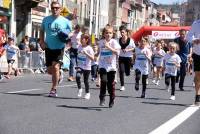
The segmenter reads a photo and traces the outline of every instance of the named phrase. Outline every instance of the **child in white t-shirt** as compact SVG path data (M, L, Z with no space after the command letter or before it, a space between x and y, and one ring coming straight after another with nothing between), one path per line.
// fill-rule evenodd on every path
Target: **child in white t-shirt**
M139 83L141 75L142 73L142 93L141 98L145 98L145 94L146 90L147 80L149 72L149 62L151 59L151 50L146 46L147 44L148 43L146 38L142 38L140 42L138 47L135 48L135 55L136 57L134 66L135 70L136 77L135 78L136 83L135 84L135 90L138 91L139 89Z
M157 85L159 85L159 83L161 76L163 65L163 57L164 57L166 53L165 52L162 48L162 45L160 41L157 41L156 46L153 50L153 60L154 58L153 62L154 68L153 67L154 77L152 82Z
M108 25L108 26L105 27L103 31L103 36L104 38L99 41L99 64L100 82L100 94L99 96L100 100L100 104L101 106L105 105L105 103L106 89L107 89L110 96L109 106L110 108L113 107L114 103L115 95L115 84L114 79L115 81L115 75L117 68L117 58L119 54L121 46L120 48L120 46L116 40L112 38L113 36L113 27Z
M177 44L174 42L170 42L169 45L169 52L164 56L164 60L165 76L165 82L166 88L169 92L169 87L170 81L171 79L171 95L170 99L173 100L175 100L175 86L176 82L177 70L180 66L181 60L179 56L174 52L176 52Z
M90 36L86 34L82 34L84 35L81 35L81 44L78 48L77 62L76 73L76 80L78 88L78 97L80 97L82 96L81 79L81 75L83 75L85 87L85 94L84 98L86 99L90 99L89 84L89 82L88 81L91 69L91 61L94 60L94 52L92 48L89 44L90 44Z
M18 74L18 68L13 66L15 62L17 59L17 54L19 53L19 49L18 47L14 45L14 38L11 36L8 37L8 42L6 46L3 47L6 49L7 58L8 68L8 72L6 76L4 76L8 79L10 79L10 76L12 72L13 69L14 71L14 75L17 76Z

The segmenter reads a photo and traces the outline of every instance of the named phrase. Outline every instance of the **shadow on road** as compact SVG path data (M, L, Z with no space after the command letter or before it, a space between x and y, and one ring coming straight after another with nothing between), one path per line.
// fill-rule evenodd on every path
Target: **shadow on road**
M101 111L102 111L102 108L110 108L108 107L85 107L75 106L61 105L57 105L57 107L61 107L65 108L76 109L88 110Z
M143 104L147 104L160 105L164 105L177 106L188 107L192 104L181 104L171 103L167 103L153 102L142 102Z

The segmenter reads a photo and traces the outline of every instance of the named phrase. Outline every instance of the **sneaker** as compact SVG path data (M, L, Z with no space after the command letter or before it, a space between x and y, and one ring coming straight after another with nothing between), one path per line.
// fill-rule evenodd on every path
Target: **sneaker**
M166 84L165 89L168 91L166 92L170 92L169 86L167 85Z
M155 85L159 85L159 81L158 79L155 83Z
M58 84L62 83L64 76L63 75L63 71L64 70L60 69L60 74Z
M100 101L99 105L102 106L106 105L105 104L105 99L104 99L100 100Z
M49 94L49 97L57 97L57 94L56 89L52 89Z
M81 97L82 97L82 88L80 89L78 89L78 95L76 96Z
M125 87L123 85L120 89L120 91L124 91L125 89Z
M95 80L94 76L91 80L91 81L95 81Z
M86 93L84 97L85 99L89 100L90 98L90 93Z
M184 89L182 88L180 88L180 91L184 91Z
M139 84L136 83L135 86L135 90L138 91L139 89Z
M0 81L4 80L3 79L3 75L0 75Z
M142 92L141 98L145 98L145 92Z
M109 103L109 108L112 108L114 105L114 100L112 98Z
M148 83L148 79L146 79L146 83L148 86L149 81Z
M170 100L175 100L175 96L173 94L170 98Z
M200 95L196 95L194 105L196 106L200 106Z
M18 75L18 71L16 69L14 72L14 76L17 76Z
M192 86L195 87L195 83L193 81Z
M154 83L155 85L156 81L155 79L151 81L153 82L151 83Z

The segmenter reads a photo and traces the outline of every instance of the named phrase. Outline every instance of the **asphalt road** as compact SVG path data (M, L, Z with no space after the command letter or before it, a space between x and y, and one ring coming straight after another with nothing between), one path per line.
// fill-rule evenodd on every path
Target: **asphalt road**
M52 98L48 97L48 94L51 82L51 78L48 74L25 75L13 78L9 80L4 79L4 80L0 82L0 134L144 134L153 133L162 134L166 133L177 134L200 134L200 115L199 108L191 106L194 100L194 89L192 86L192 76L187 76L185 83L185 91L176 90L176 101L169 100L171 94L165 90L164 82L162 78L160 86L153 85L150 78L147 91L147 96L144 100L140 98L141 92L141 88L138 92L134 90L134 74L125 78L125 83L126 91L119 91L119 82L117 85L115 104L113 108L108 108L108 95L106 98L106 106L100 107L98 98L99 90L92 81L90 84L91 100L81 99L77 98L77 87L75 82L67 82L67 72L65 75L65 80L59 85L57 98ZM177 114L187 113L183 116L176 118ZM189 115L184 121L180 121L185 115ZM168 123L168 127L164 124L173 118L175 119ZM160 129L158 128L163 125Z

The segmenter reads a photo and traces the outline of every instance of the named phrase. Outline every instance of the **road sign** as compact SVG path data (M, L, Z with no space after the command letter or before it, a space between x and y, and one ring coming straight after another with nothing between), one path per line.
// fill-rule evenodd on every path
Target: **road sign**
M61 13L62 16L67 17L70 13L69 9L67 7L63 7Z

